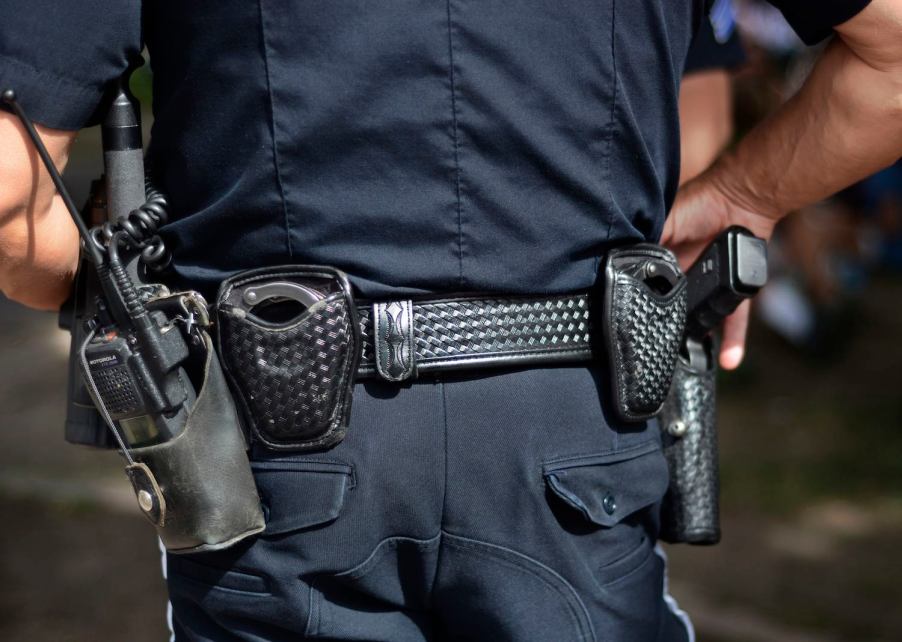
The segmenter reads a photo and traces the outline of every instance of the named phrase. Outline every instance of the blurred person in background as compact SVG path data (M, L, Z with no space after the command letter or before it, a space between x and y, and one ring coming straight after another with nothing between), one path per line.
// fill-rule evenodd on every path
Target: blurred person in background
M55 19L41 28L21 29L21 6L4 12L0 84L21 88L58 164L63 164L75 130L92 120L104 84L118 75L140 49L142 24L155 65L155 127L151 153L178 214L168 230L181 280L208 291L225 273L249 266L302 260L343 266L364 295L383 297L412 290L442 293L462 287L512 292L558 292L591 287L601 251L623 241L660 239L677 251L685 267L724 228L738 223L767 238L779 218L895 161L902 144L902 1L890 0L775 1L809 44L837 33L799 94L712 166L676 193L678 148L677 91L698 3L626 3L614 18L564 8L495 6L490 20L470 9L443 7L412 32L425 40L392 37L360 26L356 11L336 21L330 10L274 16L265 7L263 31L279 28L279 47L262 47L248 22L261 19L259 8L220 3L214 17L187 6L151 7L143 23L132 5L85 4L101 28L85 49L85 31L64 4L31 1L27 8ZM342 616L328 620L330 638L428 639L435 630L480 639L686 639L692 637L662 593L663 564L653 555L655 512L667 471L648 476L640 464L662 464L659 450L616 461L616 493L588 521L564 504L552 513L531 480L534 463L558 450L606 450L651 444L659 438L653 425L627 429L608 419L589 367L509 371L490 378L442 380L437 392L428 384L356 391L371 414L357 414L348 438L329 455L367 462L356 470L357 497L367 488L385 489L369 503L348 500L341 518L280 537L262 537L236 550L173 562L169 582L178 639L217 640L241 634L259 639L296 639L320 625L309 611L312 597ZM1 117L0 289L26 304L53 309L66 297L79 250L72 226L15 120ZM313 77L284 66L285 54L302 70L311 71L301 44L359 81L312 97L306 90ZM382 565L377 576L343 574L353 587L328 599L306 583L319 569L348 570L372 554ZM599 113L586 83L613 99L605 165L612 174L596 182L595 123L578 120ZM390 81L409 62L423 64L403 79L442 78L423 93L436 99L438 125L417 121L432 105L418 92L395 91ZM431 552L436 530L442 535L445 574L391 590ZM365 183L348 175L345 162L362 148L380 159L387 148L398 155L380 171L400 170L397 186L364 160ZM732 369L743 359L746 307L726 327L720 363ZM376 533L390 516L403 518L404 545L373 549L372 539L397 543L398 532ZM591 62L559 55L596 45L604 32L615 38ZM367 5L374 22L395 28L401 18L383 5ZM445 153L409 156L428 133L435 133ZM445 218L433 222L409 212L449 213L448 203L457 204L449 236ZM435 489L437 469L456 474L462 488ZM357 76L371 64L384 73L385 86ZM443 433L456 448L446 462L441 427L451 419L458 430ZM405 211L398 199L428 197L436 203ZM281 480L283 498L299 496L290 473ZM469 58L448 63L449 48L469 46ZM295 111L272 102L292 87ZM323 19L321 38L297 37ZM398 476L402 466L419 467L413 481ZM599 553L610 576L598 582ZM325 135L328 149L303 142ZM394 126L390 140L379 134L387 121ZM586 531L604 540L604 546L591 546ZM372 141L360 136L360 123L369 125ZM61 58L74 69L70 77L59 68ZM434 593L423 607L423 586Z
M884 268L896 272L902 271L902 158L893 165L879 172L861 182L858 187L859 200L861 207L870 218L874 232L870 244L875 263Z
M680 162L680 185L693 178L707 169L727 146L734 134L733 93L731 78L732 72L747 60L737 29L731 0L716 0L709 16L705 19L696 36L688 55L680 88L679 102L681 151Z

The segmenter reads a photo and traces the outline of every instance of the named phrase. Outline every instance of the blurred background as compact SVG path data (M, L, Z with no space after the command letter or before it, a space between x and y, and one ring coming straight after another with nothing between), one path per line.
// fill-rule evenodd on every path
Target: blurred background
M719 424L721 445L723 542L713 548L670 546L670 590L693 618L701 640L726 641L902 640L902 387L902 162L782 222L771 245L771 281L757 300L746 362L738 371L720 375ZM57 329L57 315L30 311L0 298L0 403L4 416L0 445L0 640L18 641L166 640L166 601L156 537L137 509L117 454L66 445L62 439L69 334ZM766 116L799 87L817 51L805 49L775 11L757 0L744 0L733 5L747 60L729 71L728 91L733 103L732 138L740 135ZM95 128L81 133L65 176L78 202L84 202L90 180L101 173L99 131ZM150 98L150 72L146 67L133 76L133 88L146 107ZM150 114L144 110L145 134L149 132Z

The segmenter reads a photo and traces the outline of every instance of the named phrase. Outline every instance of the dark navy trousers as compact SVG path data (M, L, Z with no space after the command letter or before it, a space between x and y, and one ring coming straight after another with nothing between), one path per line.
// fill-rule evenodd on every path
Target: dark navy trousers
M663 562L655 552L658 507L669 477L656 424L619 425L604 413L604 376L595 369L579 367L509 371L478 377L429 377L405 386L370 381L356 385L351 424L345 441L327 452L304 454L280 454L254 449L251 460L268 521L264 534L224 552L168 556L168 579L176 640L278 642L305 639L409 642L431 640L589 641L594 640L686 640L690 634L663 597Z

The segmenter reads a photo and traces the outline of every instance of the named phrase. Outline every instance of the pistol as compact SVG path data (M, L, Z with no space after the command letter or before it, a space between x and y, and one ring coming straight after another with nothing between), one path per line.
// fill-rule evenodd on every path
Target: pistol
M688 288L688 303L686 327L670 392L659 416L665 453L670 471L670 484L662 506L660 539L671 543L716 544L720 539L719 504L719 474L716 420L716 369L718 346L714 331L744 300L752 297L765 285L767 278L767 243L743 227L733 226L721 233L687 272Z

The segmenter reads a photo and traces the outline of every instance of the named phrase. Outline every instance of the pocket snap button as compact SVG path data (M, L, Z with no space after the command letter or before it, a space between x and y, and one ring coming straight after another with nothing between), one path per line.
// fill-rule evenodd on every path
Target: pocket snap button
M612 494L608 494L603 498L602 505L603 509L608 515L612 515L616 510L616 500Z

